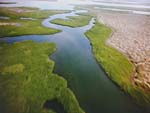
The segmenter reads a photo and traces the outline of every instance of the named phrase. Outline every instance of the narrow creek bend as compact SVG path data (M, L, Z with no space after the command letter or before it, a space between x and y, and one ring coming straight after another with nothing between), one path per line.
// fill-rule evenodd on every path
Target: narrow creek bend
M42 24L47 27L56 28L62 30L62 31L63 32L52 35L29 35L23 36L9 37L1 38L0 41L5 41L9 43L11 43L26 40L32 40L40 42L52 42L56 43L57 47L57 50L50 58L55 61L55 67L54 72L59 74L63 76L68 82L68 86L75 94L81 106L84 110L87 113L146 113L140 109L139 106L136 105L132 99L119 89L107 76L103 70L98 64L95 59L92 52L92 48L89 41L85 35L83 34L94 25L94 19L92 19L88 25L82 27L74 28L70 28L70 27L53 24L52 24L48 21L50 21L54 19L59 18L67 19L67 16L75 16L77 12L78 13L83 12L81 11L72 11L72 12L64 14L57 14L52 16L47 19L44 20Z

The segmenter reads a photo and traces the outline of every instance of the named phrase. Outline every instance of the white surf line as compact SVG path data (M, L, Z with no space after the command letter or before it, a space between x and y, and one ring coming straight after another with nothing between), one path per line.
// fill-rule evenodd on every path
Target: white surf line
M150 4L150 0L149 2L144 1L140 2L130 1L113 1L99 0L91 0L94 2L108 3L114 3L123 4L127 4L140 5L149 5Z
M95 9L98 9L112 11L116 11L127 12L136 14L149 15L150 15L150 12L145 11L141 11L131 10L126 9L112 8L107 8L95 7Z

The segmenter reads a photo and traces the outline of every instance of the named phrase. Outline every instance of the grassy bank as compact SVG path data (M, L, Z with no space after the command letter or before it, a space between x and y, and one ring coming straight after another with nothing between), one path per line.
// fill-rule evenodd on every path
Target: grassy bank
M132 81L132 76L134 72L134 67L132 63L121 53L115 49L106 44L106 41L110 36L112 32L112 30L104 25L101 24L97 22L96 21L96 25L91 29L84 34L90 39L90 40L93 47L93 52L99 64L102 65L102 66L107 73L110 78L115 82L124 90L127 92L137 100L140 104L147 105L149 106L150 104L150 97L149 93L143 91L142 88L136 86Z
M4 113L53 113L55 112L50 109L44 109L43 105L47 100L51 100L56 99L61 103L67 112L68 113L84 113L80 107L73 93L67 87L67 82L61 77L57 75L52 73L54 67L54 63L51 59L50 61L48 55L52 54L56 49L55 45L51 43L38 43L30 41L26 41L24 42L18 42L11 45L9 45L5 43L1 43L0 46L0 101L0 111Z
M50 28L48 28L41 25L41 22L43 21L39 20L20 20L13 19L9 20L0 20L0 23L6 23L11 24L9 25L1 25L0 28L1 29L0 32L0 38L8 36L12 37L13 36L29 35L35 35L33 34L37 35L48 34L52 34L60 32L61 31L56 29ZM16 23L15 24L17 25L11 25L12 24Z
M51 23L57 24L60 25L68 26L73 27L80 27L88 24L92 17L93 16L79 14L79 16L69 17L68 16L69 19L68 20L62 19L56 19L51 21Z
M60 32L60 30L52 28L48 28L41 25L43 24L41 24L43 20L44 19L50 16L51 15L65 12L67 11L56 11L44 10L40 10L36 8L19 7L7 8L3 8L5 7L1 8L0 9L0 15L4 17L8 17L11 19L0 19L0 37L13 36L28 35L32 35L36 34L40 35L45 34L52 34ZM19 18L32 18L37 20L22 20Z

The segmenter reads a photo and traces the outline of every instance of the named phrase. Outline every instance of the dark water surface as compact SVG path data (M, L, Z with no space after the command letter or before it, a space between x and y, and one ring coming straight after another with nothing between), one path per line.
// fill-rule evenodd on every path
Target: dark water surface
M55 99L51 100L49 102L49 100L45 102L44 106L43 107L43 108L48 109L50 109L56 112L57 113L67 113L65 110L63 105L59 102L58 101L57 99Z
M88 25L82 27L74 28L67 27L65 26L57 25L49 23L49 21L54 19L57 18L66 18L66 16L74 16L76 12L77 14L81 11L73 11L73 12L65 14L59 14L52 16L49 18L43 21L42 25L49 27L58 28L56 29L61 29L63 32L52 35L33 35L23 36L11 37L1 38L0 41L5 41L9 43L11 43L26 40L32 40L40 42L52 42L56 43L57 47L57 51L51 56L51 59L55 61L55 67L54 72L62 76L68 81L68 85L72 90L75 94L81 106L85 111L87 113L146 113L146 111L142 111L142 109L134 103L134 101L127 95L123 92L115 85L112 82L107 76L100 66L98 64L95 59L93 55L91 46L89 41L84 34L84 33L94 25L94 19L92 19Z

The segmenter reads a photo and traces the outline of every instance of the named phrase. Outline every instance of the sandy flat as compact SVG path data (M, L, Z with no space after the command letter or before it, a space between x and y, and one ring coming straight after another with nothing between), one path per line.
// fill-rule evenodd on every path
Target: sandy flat
M98 14L98 20L109 26L113 28L114 32L112 36L108 39L107 44L108 44L114 47L123 53L134 63L135 67L135 73L132 77L135 84L141 86L145 89L150 91L150 16L143 15L139 15L126 13L112 12L96 10L92 10L92 13L96 13L97 16Z

